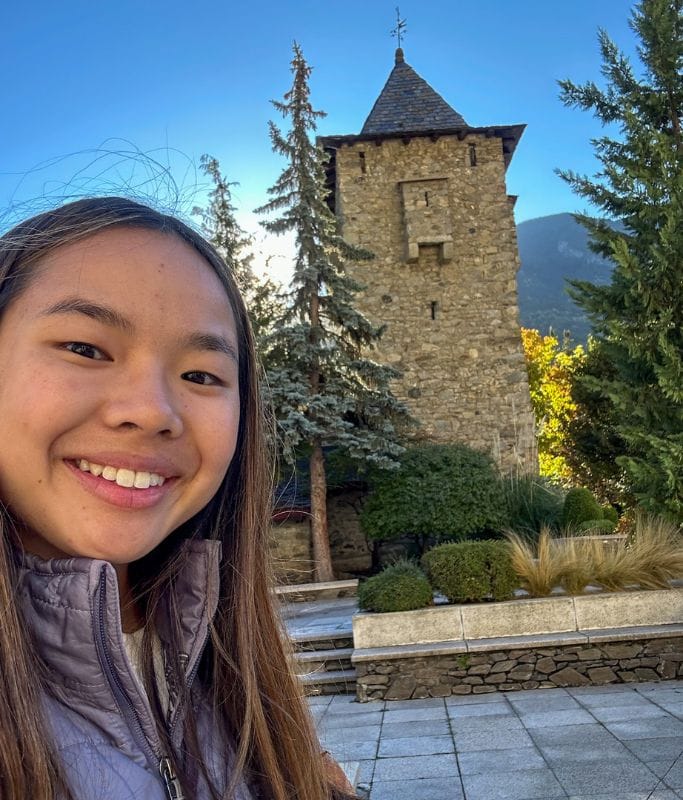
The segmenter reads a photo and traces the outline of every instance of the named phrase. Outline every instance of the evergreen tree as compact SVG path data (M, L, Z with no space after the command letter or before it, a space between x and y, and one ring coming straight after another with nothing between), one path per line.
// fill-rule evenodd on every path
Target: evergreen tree
M604 124L619 128L615 136L605 135L592 142L603 169L591 179L568 171L559 173L574 190L623 226L612 227L606 221L579 214L577 218L589 229L594 250L615 262L611 283L603 287L574 281L572 296L590 315L601 354L594 362L610 364L610 373L587 374L583 379L591 391L603 397L612 406L616 438L624 444L621 454L616 457L627 493L631 492L642 506L683 519L683 142L680 123L683 110L683 0L642 0L632 11L631 26L638 37L643 76L637 77L629 61L602 30L599 34L606 88L601 89L592 82L577 86L569 80L560 82L564 104L591 111Z
M209 205L205 208L196 207L192 213L200 217L204 234L216 248L233 274L246 303L260 356L263 361L267 360L264 341L271 329L273 319L278 315L282 302L282 295L277 285L271 280L258 277L253 271L252 238L237 222L231 187L237 184L228 181L221 171L219 161L214 157L204 154L201 158L201 168L212 181L213 187L209 195Z
M294 82L282 101L272 101L276 109L291 122L289 132L283 133L272 121L269 126L273 150L286 158L287 165L269 192L271 199L256 212L278 215L262 223L269 232L295 231L296 255L289 304L278 319L268 343L271 360L268 377L285 456L291 462L304 452L309 458L313 555L317 580L333 580L327 528L325 453L330 447L359 462L389 465L404 450L398 441L395 423L408 418L405 407L391 394L388 385L397 372L366 357L382 333L353 306L359 287L345 271L345 262L372 258L369 252L343 241L336 218L329 208L325 168L328 157L310 137L324 113L311 107L308 82L311 71L298 44L294 43L291 67Z

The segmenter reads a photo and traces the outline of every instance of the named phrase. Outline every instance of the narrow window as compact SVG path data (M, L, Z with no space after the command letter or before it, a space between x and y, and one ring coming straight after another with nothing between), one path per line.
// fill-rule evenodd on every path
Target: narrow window
M431 318L432 320L436 320L438 305L436 301L432 301L431 304Z
M429 194L426 190L424 193L425 206L429 206Z
M360 150L358 154L359 158L360 168L362 174L366 174L366 167L365 152Z
M476 145L472 144L468 145L469 160L470 166L477 166L477 158Z

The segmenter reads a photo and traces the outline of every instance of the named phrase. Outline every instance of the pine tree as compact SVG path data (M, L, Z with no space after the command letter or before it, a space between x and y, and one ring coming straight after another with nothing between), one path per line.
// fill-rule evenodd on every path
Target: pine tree
M219 160L205 153L201 158L201 168L213 183L207 208L196 207L192 212L201 219L204 234L216 248L233 274L246 303L260 356L263 361L267 360L264 341L271 329L272 322L279 312L282 304L282 295L277 285L270 279L258 277L253 270L252 237L237 223L235 206L232 199L232 187L237 184L228 181L221 171Z
M683 112L683 0L643 0L632 10L631 25L639 40L642 76L638 77L629 61L602 30L599 35L606 89L590 82L578 86L568 80L560 82L564 104L592 112L603 124L618 128L616 136L605 135L592 142L603 168L592 179L569 171L559 173L575 190L621 226L611 227L606 220L578 214L577 218L591 233L593 250L613 260L614 268L611 283L603 287L580 281L573 284L572 296L589 313L596 335L596 346L602 351L596 363L610 363L610 374L588 374L583 378L588 388L606 399L614 411L616 440L623 441L623 452L616 457L627 492L633 494L642 506L683 519L683 142L680 123Z
M325 167L328 157L310 137L324 113L313 109L309 97L309 78L311 71L298 44L294 43L291 67L294 82L282 101L272 101L275 108L291 123L286 135L271 121L269 127L273 150L287 159L287 165L269 192L271 199L256 212L279 215L262 223L272 233L295 232L296 254L289 304L275 325L268 344L272 365L267 372L285 456L290 462L305 452L310 463L311 527L316 580L333 580L327 528L325 456L330 447L364 464L390 465L402 451L395 424L408 419L406 409L389 391L389 381L397 376L396 371L372 361L367 355L381 335L381 328L375 327L354 307L355 294L361 289L345 271L345 262L369 259L372 254L343 240L335 217L328 206Z

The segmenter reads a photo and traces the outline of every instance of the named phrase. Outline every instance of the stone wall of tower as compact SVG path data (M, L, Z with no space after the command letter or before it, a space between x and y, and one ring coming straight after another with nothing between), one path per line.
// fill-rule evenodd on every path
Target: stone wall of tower
M393 388L422 424L418 436L437 442L461 441L492 453L502 468L536 468L532 411L519 329L516 275L519 263L512 205L506 193L504 157L500 138L469 134L461 140L455 135L346 143L336 153L336 207L346 239L374 251L375 260L352 266L353 275L365 287L358 304L370 319L387 326L376 357L403 373Z

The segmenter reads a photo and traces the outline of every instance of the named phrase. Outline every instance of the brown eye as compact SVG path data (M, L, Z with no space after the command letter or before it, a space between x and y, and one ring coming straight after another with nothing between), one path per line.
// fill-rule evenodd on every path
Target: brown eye
M211 373L199 371L191 371L183 374L182 377L187 381L207 386L221 386L225 384L220 379Z
M107 356L98 348L90 344L82 342L67 342L62 345L63 348L77 355L94 360L106 360Z

